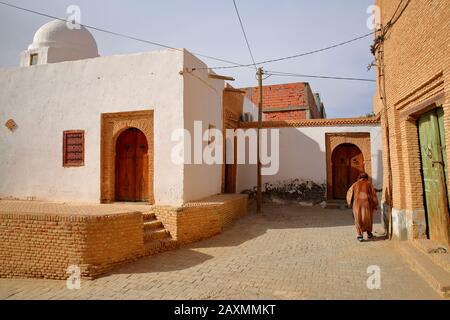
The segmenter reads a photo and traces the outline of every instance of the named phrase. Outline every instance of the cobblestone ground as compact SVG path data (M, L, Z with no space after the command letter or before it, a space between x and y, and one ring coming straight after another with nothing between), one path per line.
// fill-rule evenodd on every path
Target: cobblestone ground
M83 281L81 290L67 290L65 281L0 279L0 299L288 299L440 299L422 278L410 269L390 241L383 241L381 237L369 242L360 243L356 242L351 212L293 205L268 205L263 215L250 214L237 222L233 227L216 237L177 250L146 258L122 267L95 281ZM371 264L381 267L381 290L368 290L366 283L368 278L367 269Z

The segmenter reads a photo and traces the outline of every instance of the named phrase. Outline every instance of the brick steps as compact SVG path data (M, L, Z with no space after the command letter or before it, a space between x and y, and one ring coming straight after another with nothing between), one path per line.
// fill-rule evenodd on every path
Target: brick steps
M177 241L172 239L169 231L165 229L162 222L158 220L154 213L150 212L144 212L143 215L144 240L145 254L147 256L155 255L163 252L176 249L178 245Z
M149 221L145 221L144 224L144 232L148 231L152 231L157 230L161 228L163 228L163 224L159 221L155 219L156 220Z
M450 273L439 265L435 263L433 258L422 250L418 249L416 245L404 242L398 244L399 250L411 267L414 270L422 276L428 283L434 289L444 298L450 298Z
M160 228L160 229L153 230L149 230L144 232L144 242L156 240L160 240L171 237L170 236L170 233L165 229L164 228Z
M146 222L156 220L156 217L154 213L148 212L144 212L143 214L143 218L144 222Z

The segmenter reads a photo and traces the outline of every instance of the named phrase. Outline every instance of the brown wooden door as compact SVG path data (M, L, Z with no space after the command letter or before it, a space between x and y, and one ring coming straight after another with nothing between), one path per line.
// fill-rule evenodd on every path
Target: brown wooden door
M116 201L148 201L148 145L146 137L139 129L131 128L122 133L117 140L116 149Z
M360 149L354 145L350 144L344 144L337 147L333 153L332 157L333 191L333 197L336 199L345 199L348 190L358 179L359 174L365 171L364 164L364 158Z
M234 146L229 139L226 142L226 159L233 159L233 163L225 163L225 188L224 192L228 194L232 194L236 193L237 163L237 139L235 136L234 142Z

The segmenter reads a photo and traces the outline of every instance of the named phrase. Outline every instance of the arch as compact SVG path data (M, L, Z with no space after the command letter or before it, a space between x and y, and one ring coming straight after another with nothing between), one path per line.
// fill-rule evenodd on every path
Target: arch
M372 175L371 146L371 142L370 133L327 133L326 136L327 179L327 198L330 200L335 198L334 194L333 169L333 153L339 146L347 144L352 145L359 149L362 155L363 166L365 171L369 176L370 180Z
M333 150L332 157L332 168L333 190L333 199L345 199L347 192L351 185L357 181L360 173L365 172L364 161L364 157L361 150L356 145L348 143L345 143L338 146Z
M116 201L123 201L140 202L148 201L148 143L145 134L140 130L136 128L130 127L119 134L116 140L115 147L115 197Z
M154 142L153 125L154 114L151 109L146 111L140 111L102 114L101 133L101 200L102 203L110 203L116 201L116 148L119 137L128 130L133 128L139 130L145 137L148 149L147 153L148 157L147 166L148 189L146 198L147 203L154 204Z

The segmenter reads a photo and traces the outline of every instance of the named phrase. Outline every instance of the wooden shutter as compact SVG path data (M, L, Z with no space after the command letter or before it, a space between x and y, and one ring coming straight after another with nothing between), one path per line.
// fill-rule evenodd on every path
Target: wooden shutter
M78 130L74 131L64 131L63 136L63 167L79 167L84 166L85 162L85 132L82 130Z

